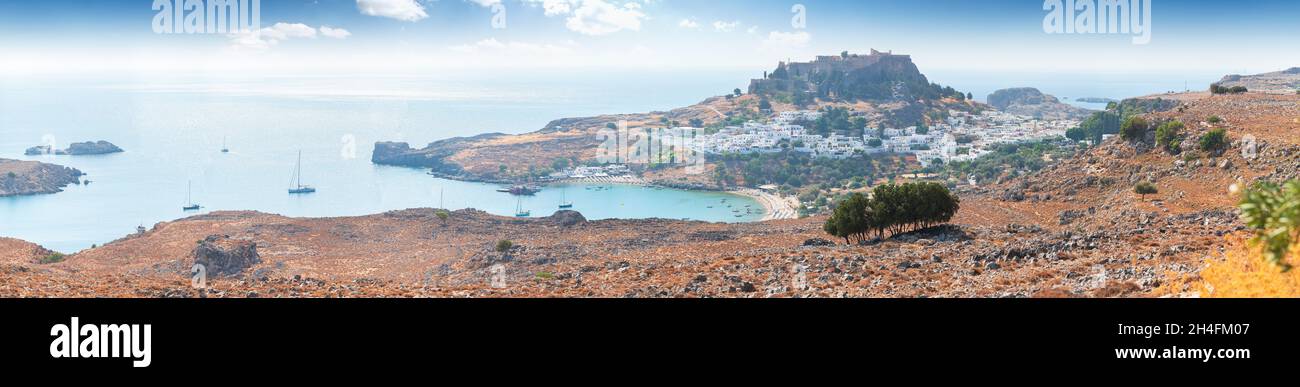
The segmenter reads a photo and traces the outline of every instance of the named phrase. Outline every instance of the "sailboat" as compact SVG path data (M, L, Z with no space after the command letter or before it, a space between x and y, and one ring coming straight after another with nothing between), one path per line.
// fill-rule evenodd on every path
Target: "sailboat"
M226 137L223 137L223 146L221 150L222 153L229 153L229 150L226 143Z
M288 190L288 194L304 194L315 193L316 189L310 186L303 185L301 182L301 151L299 151L297 163L292 177L293 185Z
M567 187L565 187L562 191L562 198L561 202L559 206L560 209L570 209L574 207L573 203L565 200L567 191Z
M517 207L515 215L517 217L528 217L532 215L530 211L523 210L522 205L521 198L517 198Z
M183 211L195 211L200 209L201 207L200 205L196 204L192 201L192 181L187 184L187 204L183 207Z

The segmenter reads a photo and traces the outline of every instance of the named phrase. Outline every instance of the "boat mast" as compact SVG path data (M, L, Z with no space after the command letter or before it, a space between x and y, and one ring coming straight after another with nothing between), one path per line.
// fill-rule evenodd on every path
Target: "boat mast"
M300 149L298 156L297 163L295 169L295 175L297 188L302 189L301 178L301 156L302 152Z

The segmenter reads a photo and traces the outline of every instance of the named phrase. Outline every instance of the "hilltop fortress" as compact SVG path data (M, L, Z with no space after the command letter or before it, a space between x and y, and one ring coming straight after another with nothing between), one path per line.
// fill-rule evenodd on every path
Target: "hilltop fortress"
M949 96L955 97L958 93L954 90L930 83L913 62L910 56L877 51L873 49L868 56L845 52L837 56L818 56L814 61L805 63L791 62L781 62L774 71L764 74L763 78L752 80L748 90L751 94L774 97L783 100L787 98L797 105L804 105L815 99L830 101L841 100L859 100L883 102L902 101L933 100Z
M814 84L820 78L836 74L844 75L874 68L884 71L888 69L901 70L910 69L918 74L909 55L895 55L890 51L882 52L872 49L869 55L851 54L847 53L829 56L817 56L813 62L780 62L775 71L764 73L764 78L750 80L749 94L780 94L800 91L817 92Z

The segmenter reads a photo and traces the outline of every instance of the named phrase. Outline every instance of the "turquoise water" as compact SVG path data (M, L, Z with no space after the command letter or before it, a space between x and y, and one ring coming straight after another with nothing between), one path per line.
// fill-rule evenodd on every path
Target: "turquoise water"
M564 197L589 219L661 217L730 222L759 220L761 213L737 217L719 201L761 208L754 200L730 194L606 185L594 190L582 185L550 188L519 203L494 185L441 180L427 175L423 170L373 165L369 160L374 141L401 140L420 146L437 139L491 132L522 133L542 128L549 120L562 117L669 109L696 103L705 96L725 93L744 81L721 76L690 78L654 73L634 77L616 74L593 74L475 78L452 76L443 79L423 77L322 78L311 77L143 80L139 79L0 79L0 158L41 160L86 171L90 185L69 187L59 194L0 198L0 235L32 241L58 251L73 252L120 238L137 227L216 210L252 210L302 217L354 216L415 207L475 208L501 215L514 215L517 203L537 216L551 215ZM109 140L127 152L98 156L22 156L23 150L52 138L59 149L74 141ZM320 189L316 194L292 196L286 193L297 154L302 150L304 183ZM183 212L188 183L193 185L193 201L205 207L200 212ZM223 139L231 151L221 154Z

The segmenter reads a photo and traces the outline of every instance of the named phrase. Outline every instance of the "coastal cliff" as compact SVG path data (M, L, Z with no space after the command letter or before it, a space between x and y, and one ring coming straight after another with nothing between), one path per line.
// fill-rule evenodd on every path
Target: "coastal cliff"
M27 161L0 159L0 197L24 195L47 194L61 192L62 188L70 184L78 184L83 173L77 169L33 161Z
M1082 119L1087 117L1092 111L1060 102L1056 97L1043 93L1037 89L1025 87L997 90L987 97L988 104L1002 111L1012 114L1027 116L1043 119Z

